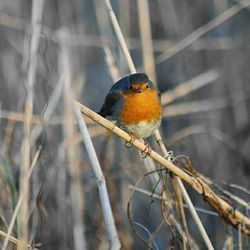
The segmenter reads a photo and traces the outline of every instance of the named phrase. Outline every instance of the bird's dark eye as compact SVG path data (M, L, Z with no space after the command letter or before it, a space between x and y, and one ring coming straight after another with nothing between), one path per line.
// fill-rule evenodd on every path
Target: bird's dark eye
M149 85L147 83L146 88L149 88Z
M130 84L129 89L132 90L132 85L131 86Z

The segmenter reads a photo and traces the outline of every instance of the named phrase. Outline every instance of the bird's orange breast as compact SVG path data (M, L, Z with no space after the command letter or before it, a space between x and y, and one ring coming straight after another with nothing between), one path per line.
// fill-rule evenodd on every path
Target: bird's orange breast
M120 122L125 125L130 124L135 124L140 122L143 121L149 122L159 120L161 116L161 104L158 98L157 92L153 89L146 89L140 93L128 92L123 94L124 99L124 103L120 114Z

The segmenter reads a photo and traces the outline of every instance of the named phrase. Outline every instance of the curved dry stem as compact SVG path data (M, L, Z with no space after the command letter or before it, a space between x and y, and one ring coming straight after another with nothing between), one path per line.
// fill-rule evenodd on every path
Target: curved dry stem
M137 238L148 247L150 248L148 249L152 249L149 245L149 243L145 240L144 240L134 225L135 223L133 221L132 216L130 210L132 209L130 209L132 201L134 195L135 189L133 189L130 195L127 205L127 214L129 221L131 227ZM138 181L136 182L135 187L137 187L145 177L151 173L155 172L153 171L154 172L150 172L140 177Z

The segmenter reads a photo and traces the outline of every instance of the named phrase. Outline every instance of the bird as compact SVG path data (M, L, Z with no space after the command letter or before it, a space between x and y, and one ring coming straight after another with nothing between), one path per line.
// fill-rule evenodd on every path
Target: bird
M125 76L114 84L109 91L101 108L98 114L110 120L115 121L117 126L123 129L131 135L131 143L135 138L144 140L145 145L149 145L145 139L154 133L161 123L162 111L162 106L160 98L160 93L157 87L149 78L146 73L136 73Z

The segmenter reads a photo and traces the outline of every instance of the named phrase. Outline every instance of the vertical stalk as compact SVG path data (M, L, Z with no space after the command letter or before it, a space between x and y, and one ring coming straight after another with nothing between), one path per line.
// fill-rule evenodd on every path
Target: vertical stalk
M69 47L64 42L68 40L68 36L67 30L62 30L60 34L62 38L61 59L60 57L61 67L61 74L63 75L64 89L64 96L65 122L64 129L65 127L66 149L69 172L71 177L70 188L72 209L73 211L73 229L74 249L79 250L83 250L87 249L86 242L84 234L83 217L83 195L81 183L81 175L79 159L77 153L79 151L79 147L76 140L76 133L74 123L73 96L71 86L71 74L69 54Z
M24 132L24 137L22 147L22 157L23 155L22 164L21 174L20 181L20 190L23 195L23 201L21 205L20 222L21 243L20 250L25 249L27 244L29 240L29 230L28 226L29 218L29 198L30 194L29 189L29 179L28 175L30 166L30 158L31 146L30 142L31 128L31 123L33 111L33 87L35 83L37 66L37 54L39 43L41 27L40 23L41 23L43 8L44 0L37 0L32 2L32 29L30 49L28 59L28 72L26 85L27 91L27 96L25 104L25 109Z
M156 83L155 65L153 49L152 35L150 17L149 7L149 3L148 0L137 0L138 9L139 17L139 22L141 38L142 47L143 63L144 72L148 74L150 79L155 83Z
M109 198L105 179L93 145L85 122L81 113L80 109L79 109L76 104L76 108L75 111L80 131L84 139L84 143L88 154L93 172L96 179L97 184L99 192L99 194L101 202L102 210L110 242L110 249L112 250L116 250L120 249L121 245L119 240L117 231L115 225L111 207Z

